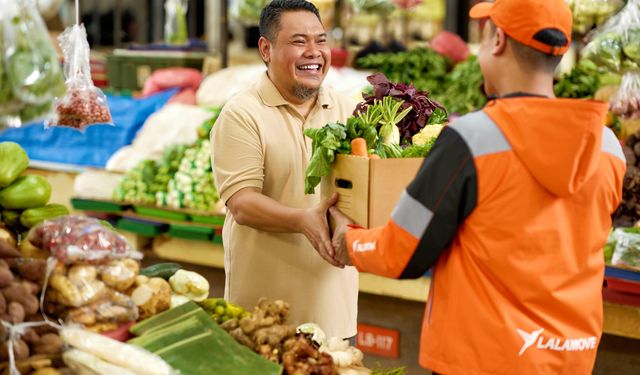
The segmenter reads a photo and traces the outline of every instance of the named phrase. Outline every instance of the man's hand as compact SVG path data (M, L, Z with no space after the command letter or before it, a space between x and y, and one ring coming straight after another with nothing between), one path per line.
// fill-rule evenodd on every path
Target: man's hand
M332 205L329 210L329 211L335 222L335 228L332 240L332 244L336 252L334 258L338 262L343 265L352 265L346 245L346 234L349 229L348 225L353 224L353 220L342 213L339 209Z
M301 231L308 239L312 245L317 251L321 257L331 264L337 267L343 268L345 266L334 259L335 253L330 236L327 214L329 208L335 205L338 199L338 194L334 193L329 199L325 200L315 207L305 211L300 224Z

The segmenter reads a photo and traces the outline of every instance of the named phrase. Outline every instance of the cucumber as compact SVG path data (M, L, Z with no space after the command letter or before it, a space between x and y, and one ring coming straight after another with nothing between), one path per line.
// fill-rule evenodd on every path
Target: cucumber
M146 276L150 278L155 277L159 277L168 280L172 276L179 270L182 269L181 265L174 263L158 263L160 264L155 264L148 267L144 268L140 271L140 275Z
M59 204L48 204L46 206L28 209L22 212L20 216L20 222L25 228L30 228L46 220L49 220L61 216L68 215L69 211L65 205Z

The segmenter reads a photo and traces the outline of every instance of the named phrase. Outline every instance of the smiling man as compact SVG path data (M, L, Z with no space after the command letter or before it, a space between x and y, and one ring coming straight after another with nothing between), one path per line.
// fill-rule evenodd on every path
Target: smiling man
M256 84L227 102L211 133L212 159L216 184L228 210L223 231L226 280L224 298L248 308L255 305L260 297L285 300L291 304L290 323L316 322L331 336L350 338L356 334L358 276L354 268L335 268L322 259L334 262L328 254L333 251L327 221L327 209L336 202L337 197L321 202L318 195L304 195L304 173L311 155L311 141L302 134L306 128L319 128L330 122L345 121L356 104L321 85L330 67L331 59L327 36L315 6L304 0L273 0L261 13L259 51L268 69Z

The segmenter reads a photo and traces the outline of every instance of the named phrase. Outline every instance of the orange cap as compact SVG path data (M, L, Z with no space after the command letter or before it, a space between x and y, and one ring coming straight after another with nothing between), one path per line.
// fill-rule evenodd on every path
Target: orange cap
M563 55L568 49L571 41L572 21L572 13L565 0L497 0L493 2L482 2L472 7L469 14L472 19L490 18L496 26L502 29L508 36L521 43L545 53L555 55ZM534 38L536 34L545 29L556 29L565 35L567 42L565 46L552 46Z

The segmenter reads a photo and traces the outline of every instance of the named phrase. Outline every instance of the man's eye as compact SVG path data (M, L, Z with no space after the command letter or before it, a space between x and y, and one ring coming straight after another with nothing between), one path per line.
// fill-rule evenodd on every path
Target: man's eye
M295 40L293 43L297 45L304 45L305 42L302 40Z
M327 40L325 39L321 39L316 42L319 44L326 44Z

